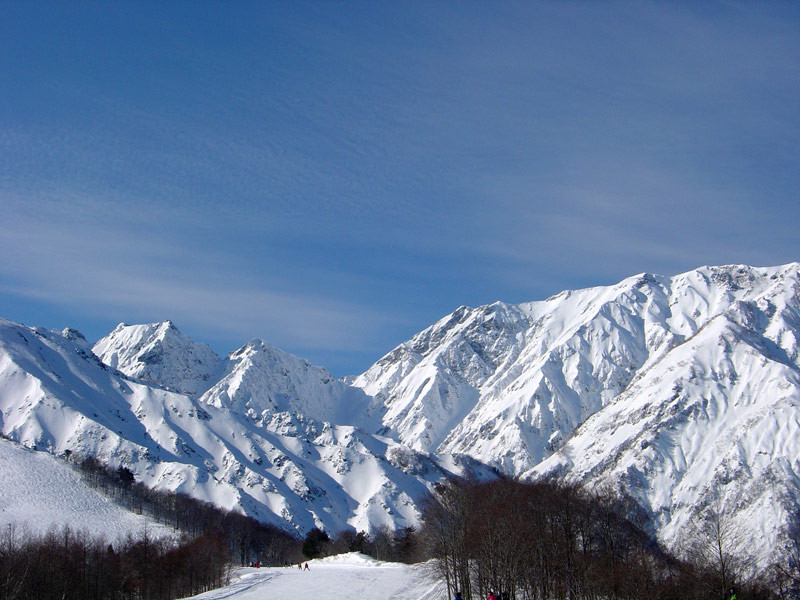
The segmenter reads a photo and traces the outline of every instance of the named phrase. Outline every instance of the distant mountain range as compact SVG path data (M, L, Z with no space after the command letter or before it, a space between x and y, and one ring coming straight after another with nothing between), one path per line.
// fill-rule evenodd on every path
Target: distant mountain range
M800 263L770 268L739 266L705 267L677 276L637 275L612 286L564 292L541 302L462 307L385 355L362 375L339 381L326 370L255 339L225 358L182 335L171 322L119 326L92 347L73 329L56 332L0 320L0 411L3 435L27 446L59 454L69 451L93 454L114 465L123 463L148 485L182 491L297 532L319 526L334 531L350 526L360 530L414 525L418 516L418 503L434 483L450 473L492 477L495 470L520 477L553 476L627 493L654 519L656 535L673 548L687 525L712 508L746 531L752 551L765 560L786 542L787 528L800 513Z

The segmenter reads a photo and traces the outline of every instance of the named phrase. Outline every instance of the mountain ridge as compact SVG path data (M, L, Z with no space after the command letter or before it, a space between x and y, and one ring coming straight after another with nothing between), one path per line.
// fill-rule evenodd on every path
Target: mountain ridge
M590 486L610 486L631 497L654 519L656 535L668 545L676 544L681 530L715 505L723 506L738 526L752 529L759 554L785 545L787 526L800 512L800 382L800 262L775 267L707 266L670 277L643 272L611 285L562 292L541 301L459 308L388 352L362 374L337 381L327 370L254 339L222 359L180 333L171 321L137 326L120 325L93 347L108 364L100 364L77 331L50 332L16 325L0 321L0 404L3 432L60 452L69 443L137 467L136 475L155 485L179 489L302 532L312 526L369 528L413 525L418 514L417 501L445 474L471 472L490 477L493 470L526 478L553 476ZM48 446L46 433L54 426L43 408L12 401L8 390L18 390L20 373L28 373L30 388L54 388L43 402L64 407L76 431ZM139 442L112 415L70 414L79 401L69 395L84 381L111 397L114 408L138 427ZM48 342L58 358L41 351L21 367L8 368L19 334ZM62 375L51 363L69 364ZM56 390L59 376L68 382Z
M383 525L398 529L416 523L418 502L444 475L482 468L466 459L441 459L407 450L394 441L374 436L354 426L333 424L283 410L271 412L257 419L134 379L106 365L57 332L30 328L4 320L0 321L0 413L3 435L26 446L58 454L70 452L96 456L108 464L129 467L138 479L151 486L186 493L229 509L239 507L244 513L287 530L302 534L315 526L334 531L351 527L369 532Z
M671 277L642 273L610 286L565 291L543 301L513 305L498 303L475 308L461 307L391 351L351 382L387 402L382 421L386 432L405 443L435 452L464 453L517 477L557 476L586 486L609 485L632 497L657 521L656 534L669 545L676 544L681 530L710 507L716 494L738 528L759 532L752 537L758 555L771 557L771 548L786 545L786 523L800 515L796 501L800 496L800 437L781 433L782 447L770 451L770 462L758 462L776 429L764 426L763 439L751 440L746 435L774 408L795 431L800 425L800 386L797 342L800 337L800 263L761 268L743 266L705 267ZM702 461L701 445L685 458L692 477L683 482L655 478L658 455L647 454L646 425L666 439L672 423L668 418L646 420L647 411L628 414L623 422L615 418L627 403L654 396L653 407L670 406L674 389L689 390L683 409L699 411L691 419L701 419L704 397L713 393L719 413L730 417L727 437L711 448L718 461ZM426 421L436 419L436 408L456 397L465 416L449 431L424 438L418 433L443 425L441 420L429 427ZM745 468L750 460L758 473L726 469L734 459L725 443L735 448L739 437L747 440ZM787 401L779 406L767 402L771 383L760 372L772 363L783 367L771 371ZM790 501L767 502L766 479L775 481L775 494ZM740 396L755 405L752 413L734 410ZM736 482L719 491L715 486L728 473ZM747 497L747 506L762 506L760 517L735 500ZM702 433L690 428L682 433L689 441ZM618 465L635 463L637 471L626 472ZM696 364L687 372L680 370L696 358Z
M702 324L695 323L691 314L672 315L666 302L653 304L654 298L638 298L638 315L629 301L622 309L620 298L635 296L645 285L652 296L664 292L656 287L674 279L685 287L690 276L715 278L733 289L743 267L710 267L669 278L645 274L630 277L615 285L563 292L544 301L517 305L492 304L472 309L462 307L384 356L362 375L351 380L368 393L385 399L389 407L383 424L403 440L405 431L417 436L426 427L424 411L434 400L423 406L408 405L432 390L431 381L438 378L439 390L452 386L444 395L464 396L466 386L474 405L465 408L471 413L479 407L475 394L513 397L514 386L523 386L520 376L524 372L545 374L542 394L552 396L554 387L570 388L566 372L558 373L547 362L560 362L582 352L591 341L584 334L593 334L595 338L617 336L613 345L602 348L614 361L584 355L598 370L585 381L578 414L549 415L567 430L549 424L554 442L565 439L585 417L581 411L594 412L619 393L649 361L657 360L662 352L694 335ZM497 307L516 314L515 323L523 322L520 344L498 349L497 340L490 335L480 339L481 317L497 315ZM429 435L425 450L470 451L457 445L458 432L449 432L437 445ZM445 343L448 333L465 324L472 327L465 335L456 335L450 344L440 343L428 352L428 339ZM544 443L532 460L541 460L549 451ZM563 315L554 314L549 305L562 312L571 312L572 322L566 322ZM486 374L487 366L499 361L507 366ZM718 304L720 297L710 292L705 299ZM797 262L777 269L798 270ZM465 365L455 363L453 356L464 364L464 356L470 356ZM425 375L419 375L420 365L427 367ZM596 393L591 397L585 397L590 387ZM638 330L638 339L630 338L633 330ZM420 416L410 424L409 414ZM567 365L576 372L581 365ZM561 389L561 396L569 395L567 389ZM537 336L535 331L543 329L545 334ZM597 325L593 333L586 328Z

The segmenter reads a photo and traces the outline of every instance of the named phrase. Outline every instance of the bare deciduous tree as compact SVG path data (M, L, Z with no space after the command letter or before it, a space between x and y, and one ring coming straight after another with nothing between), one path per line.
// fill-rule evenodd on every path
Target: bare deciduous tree
M695 520L689 534L687 558L705 573L699 581L713 596L722 600L729 600L730 590L740 584L744 577L745 566L748 562L746 555L747 539L743 532L725 512L720 502L717 501L705 509Z

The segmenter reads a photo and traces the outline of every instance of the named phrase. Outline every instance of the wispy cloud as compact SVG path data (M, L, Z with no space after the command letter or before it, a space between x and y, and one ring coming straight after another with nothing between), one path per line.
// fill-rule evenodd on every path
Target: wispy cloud
M45 302L125 320L169 318L240 338L257 335L292 348L384 351L461 303L532 300L570 287L607 283L639 271L673 273L706 263L736 262L772 264L798 259L794 224L800 217L797 100L800 96L798 14L791 5L545 4L441 4L299 5L191 10L178 4L141 10L89 5L75 12L66 2L47 16L15 4L7 41L15 86L3 88L0 178L0 273L6 295ZM104 14L106 28L91 27L93 10Z
M159 320L167 318L208 331L209 336L248 338L258 335L280 346L299 349L355 351L374 346L375 334L386 327L388 320L384 314L364 304L290 290L292 282L272 287L256 272L251 272L249 264L237 264L237 258L204 247L205 239L186 244L186 221L171 228L160 213L124 219L120 210L101 202L92 203L85 200L81 203L40 207L22 212L19 205L10 211L0 238L0 251L7 259L0 263L4 292L70 306L77 312L101 313L112 319Z

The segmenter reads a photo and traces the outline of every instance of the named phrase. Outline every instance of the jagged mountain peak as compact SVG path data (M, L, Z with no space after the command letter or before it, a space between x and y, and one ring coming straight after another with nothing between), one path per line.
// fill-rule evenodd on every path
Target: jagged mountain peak
M196 395L207 390L222 367L222 360L205 344L199 343L183 335L171 320L133 326L121 323L108 335L97 342L93 348L94 353L106 364L133 378L165 387L178 392Z
M732 309L735 304L784 295L797 296L799 263L763 268L738 265L704 267L671 277L642 272L613 285L565 291L545 300L512 305L499 302L474 308L462 306L387 354L363 374L352 379L353 383L385 402L384 428L420 449L476 452L480 449L480 458L512 466L503 459L513 431L518 432L515 442L526 449L527 459L516 453L514 461L518 466L539 461L558 447L584 419L607 404L629 384L637 373L695 334L714 317ZM503 441L498 444L487 443L487 437Z
M362 375L339 382L326 370L254 338L223 359L193 362L202 353L169 322L119 326L94 348L109 364L129 374L131 381L91 360L77 336L1 322L0 401L4 402L3 429L7 435L58 450L78 442L110 456L136 457L147 482L214 498L264 518L289 521L300 530L319 525L409 523L415 498L458 455L522 477L553 474L592 485L611 485L627 493L654 517L656 532L667 543L712 502L724 507L742 527L751 527L759 549L783 544L782 529L800 504L800 350L800 262L776 267L706 266L671 277L642 272L612 285L565 291L540 302L462 306L386 354ZM198 381L198 363L216 367L195 393L173 394L163 388L190 390L186 381ZM94 398L90 413L78 410L86 398ZM360 480L380 472L366 492ZM57 432L65 420L71 422L69 437ZM56 404L69 416L52 419Z
M78 330L74 328L70 327L65 327L61 332L62 336L67 339L77 343L82 344L88 343L84 335Z
M800 263L774 267L708 266L670 277L644 272L613 285L561 292L543 301L458 309L386 355L352 382L386 403L382 419L384 431L416 449L465 454L516 475L560 474L575 481L620 485L655 517L661 538L674 543L676 533L716 493L743 526L760 510L767 510L767 521L785 524L792 502L767 509L766 480L780 481L780 495L800 501L800 465L794 441L800 428L800 371L798 345L800 338ZM780 543L779 526L768 527L759 519L759 549ZM720 436L711 438L699 432L706 424ZM750 449L737 449L737 439L749 439ZM692 473L670 483L669 473ZM752 478L743 476L753 464Z
M258 360L269 360L289 362L307 367L314 367L308 360L284 351L269 343L259 338L253 338L239 348L235 350L228 355L228 360L234 362L245 359ZM324 367L315 367L321 369Z
M222 360L203 344L199 344L184 336L170 320L155 323L136 325L121 324L95 345L95 350L105 363L138 380L197 397L202 403L238 413L260 423L265 422L270 415L284 411L311 415L315 418L338 423L368 423L366 415L370 400L361 390L337 381L329 371L306 360L281 350L262 339L253 338Z
M130 468L138 480L153 487L183 492L247 514L299 534L317 526L333 533L348 527L370 532L383 525L395 528L413 526L418 518L418 504L434 483L449 474L475 470L479 474L488 472L475 462L416 453L393 440L378 437L350 423L335 424L321 420L313 411L314 391L326 385L335 391L336 386L313 381L291 400L310 404L260 415L243 413L124 376L58 333L0 320L0 432L4 436L27 447L59 454L96 455L101 461ZM343 404L350 400L342 383L339 392L331 392L330 398ZM283 377L261 371L272 386ZM297 372L289 378L300 381L304 374ZM361 390L350 390L358 398L364 398Z
M222 376L200 398L201 402L245 415L259 423L269 420L273 414L283 412L306 414L320 420L340 424L366 425L368 429L376 429L368 416L371 399L361 390L338 380L325 368L313 365L307 360L283 351L260 339L253 339L229 355Z
M130 324L121 321L110 333L119 336L124 335L130 339L146 339L163 338L169 335L173 335L179 337L184 337L172 320L165 320L150 323Z

